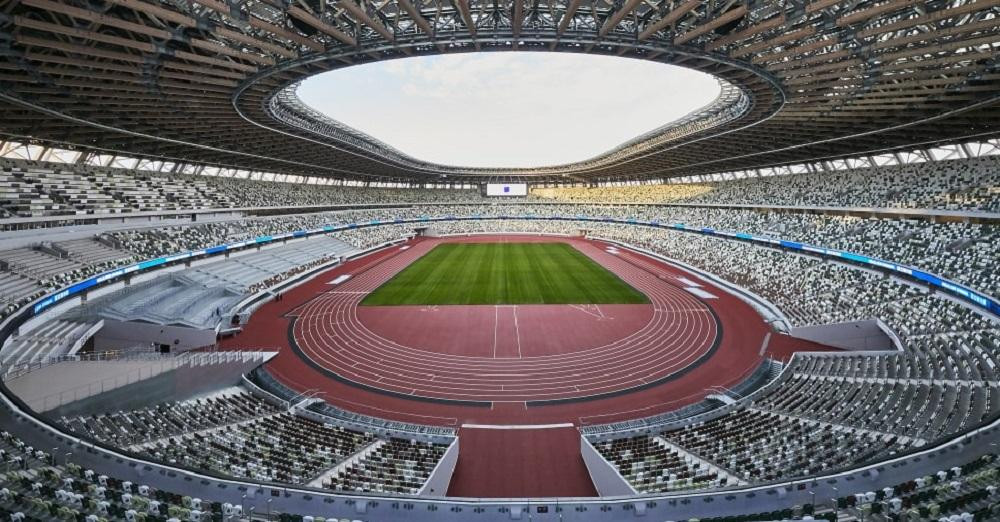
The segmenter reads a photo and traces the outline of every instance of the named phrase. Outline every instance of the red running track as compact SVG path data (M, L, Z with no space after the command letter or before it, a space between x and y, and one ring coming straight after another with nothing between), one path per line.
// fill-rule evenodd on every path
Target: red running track
M487 357L511 357L562 354L609 344L642 328L652 319L653 307L647 304L612 304L608 305L528 305L506 306L361 306L357 310L359 320L372 332L395 343L438 353Z
M575 426L623 420L657 414L700 401L716 386L733 386L758 365L764 355L785 360L796 351L826 351L834 349L773 333L763 356L760 351L764 337L771 330L748 304L681 269L637 253L621 250L619 257L667 278L685 277L697 281L719 298L709 302L723 326L721 342L711 358L677 378L657 386L602 399L529 407L523 403L496 403L492 408L420 401L377 393L335 380L305 362L289 347L287 334L291 319L285 315L331 288L326 283L342 274L359 274L402 253L397 249L378 252L335 267L260 308L240 334L222 341L221 347L231 349L259 348L280 351L266 366L278 379L295 390L316 392L330 403L354 412L403 421L457 427L463 424L524 425L571 423ZM595 494L579 453L579 441L575 429L492 430L461 428L461 451L449 494L474 497L590 496ZM559 239L518 236L515 241L550 241ZM506 240L505 236L478 237L475 241ZM595 248L604 249L606 245L594 241ZM418 246L421 239L410 243Z
M438 315L438 323L465 333L485 330L467 321L472 316L493 316L492 339L477 344L470 336L449 334L443 329L422 327L419 320L380 322L380 329L389 333L382 337L360 320L359 303L366 296L442 241L425 240L354 276L346 282L312 299L290 315L296 317L291 335L302 354L321 367L353 383L405 396L455 401L520 402L555 401L605 396L660 383L704 359L717 345L721 333L718 322L709 306L679 286L676 278L668 278L640 264L605 251L587 240L564 240L645 294L652 303L651 317L643 327L629 333L627 322L600 321L599 313L586 314L571 305L546 307L520 306L441 306L421 313ZM522 341L519 316L529 318L536 311L548 317L551 334L546 342L558 344L552 354L539 354L534 348L535 338L529 335ZM598 330L612 333L608 343L583 349L574 343L582 338L597 337ZM415 330L433 338L425 341L433 350L419 348L397 341L408 338ZM394 307L364 307L365 316L376 316Z

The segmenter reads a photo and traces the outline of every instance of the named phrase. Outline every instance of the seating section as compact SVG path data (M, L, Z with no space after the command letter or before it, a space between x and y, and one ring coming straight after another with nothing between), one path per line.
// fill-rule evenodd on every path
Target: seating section
M713 189L712 185L700 184L672 184L668 185L658 184L636 184L595 188L585 187L565 187L551 188L533 187L529 193L533 198L566 202L602 203L621 204L650 203L648 204L678 202L709 194Z
M32 447L4 431L0 436L0 461L6 468L0 475L0 518L7 520L88 520L143 522L163 522L168 519L190 521L228 520L247 519L249 513L242 505L216 501L207 489L203 498L195 498L97 473L70 462L53 463L54 455ZM777 511L719 518L700 518L698 522L798 520L808 516L818 520L865 520L878 522L944 520L950 522L986 522L1000 517L1000 490L997 486L1000 465L995 455L989 454L925 476L913 477L890 487L835 498L837 515L831 502L817 498L817 505L807 504ZM303 516L283 513L273 516L283 522L302 520Z
M1 271L0 276L0 320L45 294L46 290L37 280L8 271Z
M896 437L890 435L849 430L776 414L744 409L714 420L663 433L665 439L711 462L743 479L765 482L802 476L833 470L891 455L907 448Z
M55 520L90 522L165 522L169 521L202 522L263 520L268 511L258 509L256 514L246 504L218 501L211 491L206 490L203 498L188 496L96 472L71 462L55 462L63 457L34 448L7 432L0 432L0 463L5 467L0 476L0 519L27 522ZM304 520L340 522L362 522L352 518L326 518L318 516L283 513L270 513L267 517L284 522L300 522Z
M280 413L275 415L257 418L247 422L201 433L196 432L159 440L137 448L137 452L144 453L163 461L197 469L206 469L233 476L273 482L305 484L320 474L375 441L373 435L317 422L289 413Z
M167 325L173 324L202 328L214 328L220 321L227 322L233 307L247 295L269 288L298 274L353 252L355 247L332 237L316 237L189 268L149 282L137 284L91 302L81 313L86 318L98 317L124 321L136 320Z
M0 352L0 363L6 366L37 362L52 357L71 355L74 347L78 347L85 341L84 337L86 333L96 326L97 323L72 319L60 318L46 323L22 335L15 335L12 339Z
M3 251L0 255L0 262L4 263L9 271L33 278L43 282L64 273L73 271L77 268L78 264L68 259L55 256L39 249L26 248Z
M984 522L994 520L1000 515L1000 478L997 457L991 453L957 466L941 470L933 474L912 479L894 486L843 497L837 499L838 509L846 515L857 519L882 522L894 520L907 521L933 520L963 522Z
M896 208L1000 211L1000 159L996 155L980 158L917 163L908 165L853 169L839 171L755 178L717 183L712 187L713 191L685 200L692 203L880 207Z
M929 162L904 165L849 169L826 172L756 177L705 184L637 185L599 187L533 188L532 197L562 201L577 201L607 203L673 203L738 205L903 208L916 209L967 210L994 212L1000 211L1000 158L991 156L979 158Z
M415 189L314 185L207 176L171 175L111 168L7 159L0 159L0 207L5 215L14 217L65 216L97 214L255 207L347 205L399 203L483 201L478 190Z
M106 270L136 260L134 256L106 245L92 238L72 240L53 243L53 247L65 252L68 257L79 263L87 265L99 265L99 270Z
M205 176L170 175L89 166L0 159L0 207L6 215L23 217L220 208L421 203L485 202L477 190L416 189L315 185ZM821 173L758 177L705 184L639 185L596 187L533 188L530 200L626 204L631 203L664 203L860 207L1000 211L1000 161L995 157L978 158L841 170Z
M389 435L382 439L365 430L361 423L348 424L332 418L327 422L319 422L299 415L249 394L244 387L231 387L203 396L177 402L160 403L132 410L59 418L60 424L70 431L106 444L172 464L231 476L272 482L318 486L349 491L415 494L423 487L447 449L455 431L441 429L434 443L422 438L399 438L404 432L388 431L389 425L372 426Z
M324 487L340 491L412 494L418 494L447 449L448 445L420 441L391 438L386 440L379 441L373 451L337 471L334 475L324 482Z
M135 285L100 298L78 310L79 317L86 319L102 318L123 321L140 321L166 325L178 325L196 328L213 328L227 317L230 309L244 297L239 291L225 286L209 286L192 281L183 276L174 275Z
M775 303L793 327L877 318L898 337L902 351L882 354L816 354L795 357L768 392L754 394L757 384L740 392L750 397L733 411L678 428L678 420L715 410L719 401L696 405L681 413L619 424L590 432L595 447L640 494L722 487L737 483L764 483L838 470L917 449L970 429L1000 413L1000 327L996 320L921 287L876 272L740 242L677 231L611 224L496 219L429 224L431 233L525 232L574 234L585 228L590 235L635 244L717 275ZM924 269L1000 297L1000 227L987 223L866 218L854 216L686 206L662 207L620 204L641 201L719 204L856 205L999 211L997 159L984 159L857 171L751 179L715 184L538 191L534 196L572 202L610 202L619 204L495 203L473 206L447 204L480 197L459 191L418 192L405 189L317 188L230 179L163 177L87 169L69 172L49 167L11 168L0 174L0 205L9 216L271 205L357 204L417 200L444 204L352 210L106 232L99 237L42 244L0 252L0 294L7 314L42 292L131 261L300 229L377 220L447 216L578 215L673 222L778 237L886 259ZM169 462L237 477L296 484L318 484L337 491L418 494L448 446L402 437L380 438L358 425L372 422L320 404L309 404L307 413L323 415L327 424L272 407L241 392L129 411L61 420L73 431ZM190 268L168 278L140 284L88 305L106 317L203 326L219 321L245 293L258 291L340 256L407 236L415 227L403 224L349 230ZM989 458L877 493L841 498L842 510L890 520L954 517L987 520L996 513L997 492L982 486L998 472ZM54 321L3 348L3 364L31 361L65 352L88 322ZM636 427L652 434L635 435Z
M691 489L700 489L727 485L727 481L704 464L697 462L689 455L682 455L666 444L664 440L658 437L638 436L611 440L595 443L595 447L603 457L616 467L621 475L627 480L638 493L664 492Z
M669 207L537 204L510 204L505 202L479 206L439 205L319 213L105 232L89 245L56 243L0 252L0 267L5 267L0 285L0 295L9 313L40 294L39 286L50 289L130 261L215 246L224 241L238 241L295 230L378 220L407 219L475 214L487 217L522 214L607 216L622 219L656 220L766 235L840 249L874 257L890 259L948 277L989 294L1000 295L1000 277L993 268L993 260L1000 256L1000 229L997 225L948 221L935 223L916 219L879 219L851 216L697 207ZM661 238L638 229L626 234L607 225L562 223L522 222L516 225L523 232L550 231L573 234L584 228L598 236L608 229L618 238L634 238L636 242L652 247ZM345 231L335 236L358 248L367 248L412 233L412 226L402 225ZM873 278L817 264L815 277L829 280L828 288L838 289L847 277L849 286L866 284ZM433 223L430 228L438 233L462 233L472 227L478 231L509 231L510 222L485 221L478 223ZM706 241L689 237L681 251L695 256ZM789 305L788 313L805 321L822 321L820 317L803 316L796 304ZM848 287L833 305L841 308L851 298ZM761 259L782 254L773 252L752 254ZM708 261L719 265L731 262L722 258Z
M141 409L86 416L64 417L59 421L70 431L116 446L126 447L180 434L226 425L278 413L279 409L238 389L231 389L206 397L177 402L160 403Z

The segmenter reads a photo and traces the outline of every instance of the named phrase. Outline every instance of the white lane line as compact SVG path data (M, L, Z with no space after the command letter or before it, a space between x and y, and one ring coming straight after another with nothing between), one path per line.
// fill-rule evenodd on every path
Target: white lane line
M493 354L493 358L496 359L497 341L498 319L499 307L495 307L495 320L494 333Z
M514 322L515 326L515 334L517 339L518 353L518 358L520 359L522 358L521 345L519 333L519 330L517 314L517 308L516 305L513 309Z
M763 340L759 353L760 356L763 356L768 347L771 336L771 332L767 332Z
M549 424L527 425L502 425L480 424L462 424L460 428L471 429L482 429L505 430L523 430L544 429L567 428L571 428L575 425L571 423L562 423L558 424Z

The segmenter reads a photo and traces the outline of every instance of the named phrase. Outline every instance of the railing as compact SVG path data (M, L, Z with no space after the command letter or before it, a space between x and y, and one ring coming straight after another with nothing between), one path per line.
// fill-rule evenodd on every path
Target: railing
M713 405L708 403L707 394L717 393L731 396L736 393L738 399L744 398L744 394L761 389L780 378L780 373L772 379L762 379L769 376L776 363L767 358L764 361L743 371L740 375L724 383L710 387L703 391L659 404L643 410L659 409L688 402L701 396L702 401L683 406L664 413L645 417L584 426L579 429L583 435L602 435L620 434L642 430L660 429L665 425L714 410L722 405ZM621 416L628 413L638 413L634 412L618 412L582 417L581 421L586 422L609 416Z
M31 405L39 411L44 411L142 381L179 368L234 363L264 362L276 352L276 350L262 351L224 351L186 352L179 354L164 354L153 351L131 352L114 352L81 356L66 356L54 357L36 364L32 363L24 370L3 380L5 382L55 364L70 362L143 362L150 363L113 376L49 394L33 400Z
M326 419L374 431L382 431L403 432L411 434L453 436L455 432L454 428L387 420L345 410L320 399L320 401L306 406L305 410ZM312 389L299 393L289 388L279 381L266 369L259 366L245 376L248 381L262 391L275 397L284 403L293 405L305 399L318 398L324 394L318 390Z
M53 356L34 361L21 362L13 364L0 364L0 379L5 381L17 378L47 366L64 362L86 362L109 361L142 360L152 360L170 356L148 348L138 346L133 349L129 349L82 354Z

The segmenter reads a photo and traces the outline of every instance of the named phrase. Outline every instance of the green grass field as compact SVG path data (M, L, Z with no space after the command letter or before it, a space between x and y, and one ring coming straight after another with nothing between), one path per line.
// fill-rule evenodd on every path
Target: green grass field
M609 304L648 303L647 298L606 269L565 243L445 243L437 246L371 293L362 301L361 305L440 305L525 304Z

